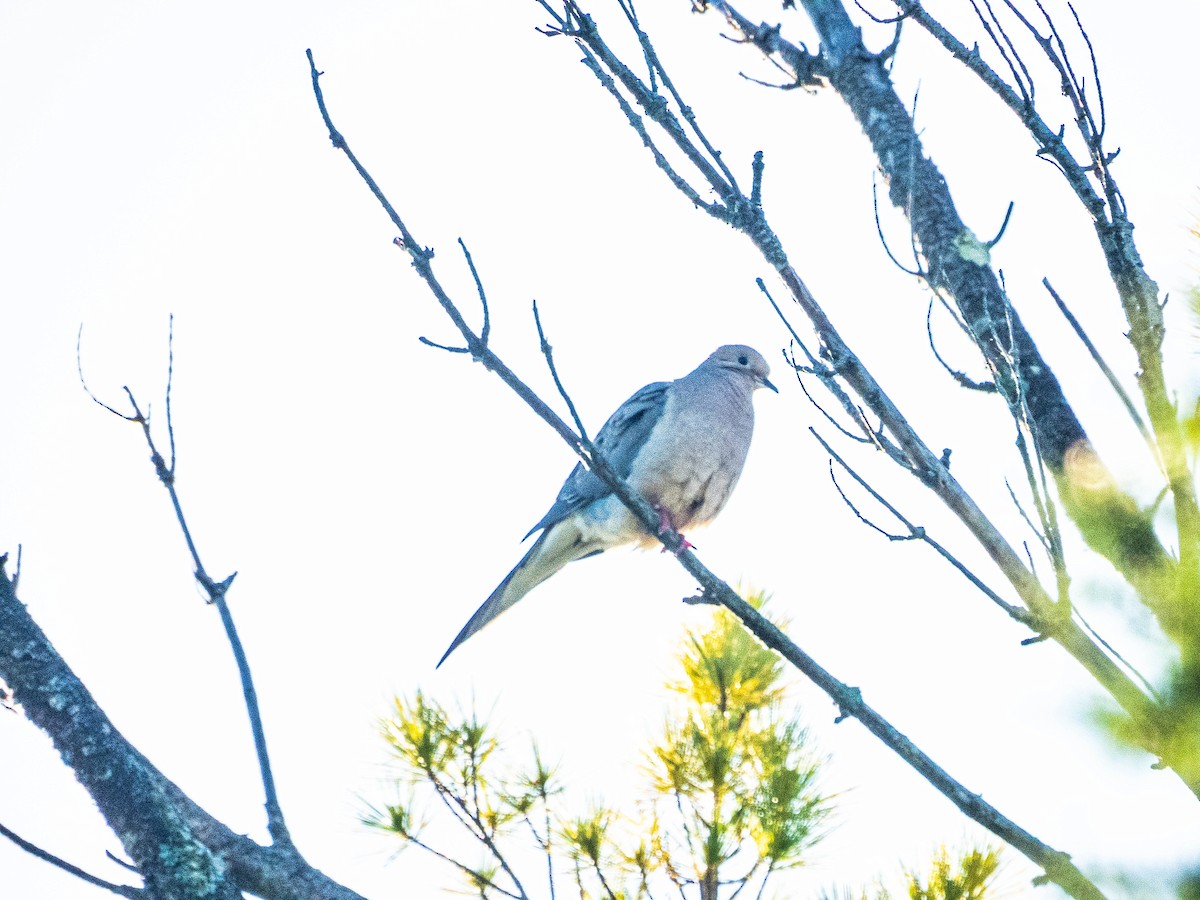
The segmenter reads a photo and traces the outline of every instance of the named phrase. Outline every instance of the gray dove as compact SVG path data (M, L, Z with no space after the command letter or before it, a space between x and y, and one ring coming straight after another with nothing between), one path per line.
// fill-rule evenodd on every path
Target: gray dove
M655 382L642 388L620 406L605 423L593 441L618 475L659 511L661 531L669 527L679 532L708 523L722 510L740 476L750 445L754 421L752 393L762 386L778 392L768 379L769 367L762 355L746 345L725 345L715 351L690 374L671 382ZM462 643L567 564L628 543L648 547L659 543L596 475L579 463L570 473L549 510L524 538L541 531L534 545L463 627L439 662L438 667Z

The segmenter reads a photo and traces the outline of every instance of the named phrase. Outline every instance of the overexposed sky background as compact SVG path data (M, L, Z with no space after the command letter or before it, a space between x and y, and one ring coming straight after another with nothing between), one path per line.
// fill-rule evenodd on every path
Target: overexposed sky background
M721 520L693 538L705 563L730 581L771 591L796 640L964 783L1098 878L1123 869L1168 875L1193 860L1200 810L1174 777L1107 746L1088 721L1099 694L1079 667L1053 646L1019 647L1024 634L921 547L888 543L858 524L837 496L807 426L827 429L778 360L787 339L753 282L770 274L745 239L691 208L665 180L569 42L535 33L546 17L532 1L393 3L3 4L0 9L6 136L0 143L0 377L6 401L0 472L0 551L23 546L22 600L122 731L192 797L235 829L264 836L260 786L234 668L214 610L206 607L138 431L93 406L76 380L76 331L92 390L119 405L122 384L161 409L168 316L175 314L175 413L180 491L205 563L216 578L239 571L230 599L255 672L283 804L298 843L314 864L371 898L429 896L456 877L413 850L391 862L391 846L356 823L363 796L386 799L375 721L394 693L415 691L488 711L518 751L534 736L583 802L634 796L640 750L660 726L671 657L683 627L711 614L677 602L694 588L685 572L660 554L617 552L567 569L433 671L446 644L522 553L518 540L549 504L573 461L560 441L481 367L417 343L418 335L453 344L456 334L392 241L392 226L323 131L303 52L313 48L335 122L422 242L437 248L437 272L475 322L479 311L454 239L465 238L490 292L494 349L536 388L553 397L528 306L537 298L564 380L592 428L640 385L685 374L720 343L750 342L774 361L781 396L758 396L759 426L745 477ZM924 291L886 259L872 221L870 148L835 94L767 91L737 77L773 71L680 0L640 10L665 62L729 164L747 177L754 150L767 153L766 210L796 265L845 336L934 447L953 447L955 472L1016 541L1026 538L1002 480L1023 481L1000 401L955 390L927 351ZM1144 450L1039 283L1048 275L1132 389L1134 358L1085 213L1000 104L912 29L903 40L893 73L905 97L920 89L918 124L970 227L987 240L1014 199L1013 223L995 253L1015 302L1107 460L1148 503L1159 490ZM1110 0L1081 8L1100 59L1116 167L1151 275L1176 296L1194 281L1200 132L1190 103L1200 9L1176 2L1129 8ZM924 863L938 844L977 836L956 810L852 721L836 726L826 697L799 680L793 692L829 762L826 789L842 793L836 829L780 890L795 897ZM103 854L120 847L45 737L17 715L0 715L0 823L112 881L124 876ZM1156 633L1108 572L1073 556L1079 604L1091 622L1152 674L1163 661ZM870 453L848 448L854 463L908 513L1000 587L1000 578L918 486ZM99 892L0 842L0 880L14 898L95 898ZM1172 302L1171 376L1184 397L1194 395L1195 344L1180 302ZM976 357L940 318L942 352L978 375ZM1023 893L1028 868L1010 851L1009 891ZM600 25L624 38L619 10L598 1ZM786 13L785 35L812 41L803 13ZM893 247L907 246L903 219L883 210ZM743 11L775 22L780 5L762 2ZM890 34L867 26L868 45L881 48ZM963 22L964 4L945 2L946 17Z

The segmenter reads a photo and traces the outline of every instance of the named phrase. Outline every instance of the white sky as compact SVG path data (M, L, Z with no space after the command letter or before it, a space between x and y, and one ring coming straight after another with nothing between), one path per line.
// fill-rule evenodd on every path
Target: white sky
M433 671L448 641L520 555L519 537L540 517L573 462L559 440L483 369L417 343L418 334L453 343L452 328L394 246L392 226L323 132L303 53L313 47L336 122L423 243L436 247L439 274L476 322L478 307L453 241L465 238L490 291L495 350L550 398L528 305L537 297L566 383L592 428L639 385L684 374L721 342L751 342L775 361L786 340L752 280L768 271L743 238L695 211L668 185L567 41L534 33L545 17L531 1L402 3L4 4L0 9L6 136L0 144L0 294L4 307L0 550L24 545L23 600L120 729L196 800L235 829L263 835L260 789L235 673L215 612L205 606L139 434L90 403L75 378L75 332L84 323L83 359L93 390L117 404L122 384L161 407L168 314L175 313L179 487L205 562L216 577L240 571L230 598L256 677L283 803L297 840L312 862L369 897L428 896L455 877L412 851L389 863L390 846L356 824L360 795L385 799L374 721L396 691L487 709L518 751L534 735L583 800L633 796L640 750L660 724L671 655L683 627L710 614L678 603L694 585L668 557L620 552L568 569ZM759 396L759 429L744 480L719 523L695 538L702 560L728 580L769 590L797 641L970 788L1097 876L1123 868L1171 872L1193 858L1200 811L1173 776L1149 770L1150 758L1110 750L1088 721L1099 695L1080 668L1053 646L1019 647L1024 634L920 547L887 543L858 524L838 498L806 427L824 424L777 362L781 396ZM1001 482L1021 477L1000 402L954 391L927 352L922 289L887 262L871 220L871 158L862 135L835 95L769 92L736 76L771 71L681 1L642 10L663 57L732 167L747 174L754 149L767 152L767 211L803 277L934 448L953 447L955 471L1016 541L1024 537ZM1157 491L1143 451L1038 283L1048 275L1132 387L1133 357L1085 215L1008 115L913 31L904 40L894 73L906 97L921 83L918 124L969 225L986 240L1015 199L1014 221L995 254L1019 308L1107 459L1148 502ZM1151 274L1177 295L1194 280L1200 133L1190 105L1200 11L1192 4L1151 4L1135 15L1110 0L1083 9L1100 58L1117 168ZM958 812L853 722L836 726L825 696L799 681L794 692L829 763L826 788L842 793L836 830L785 887L796 896L925 863L937 844L977 835ZM44 737L20 717L0 714L0 822L96 874L123 879L103 853L120 847ZM1087 616L1151 673L1162 661L1155 631L1103 568L1074 555L1077 596ZM1000 587L1000 578L915 484L862 450L852 458L896 503ZM99 892L0 842L6 897L95 898ZM1194 345L1177 301L1171 371L1181 393L1194 394ZM943 352L980 373L943 318ZM1011 852L1010 892L1022 893L1027 867ZM904 222L886 209L885 230L904 248ZM787 13L787 34L810 38L802 13ZM597 3L601 24L619 34L620 14ZM775 21L776 2L745 11Z

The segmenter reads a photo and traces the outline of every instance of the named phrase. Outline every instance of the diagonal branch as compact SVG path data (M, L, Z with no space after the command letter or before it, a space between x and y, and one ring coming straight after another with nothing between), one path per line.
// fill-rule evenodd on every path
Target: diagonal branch
M58 751L96 803L146 882L146 893L158 897L192 900L194 893L170 893L172 884L184 880L191 889L197 877L208 879L212 900L235 900L242 890L270 900L364 900L313 867L291 846L263 847L212 817L166 777L119 732L17 598L12 581L4 571L4 556L0 556L0 667L0 675L31 722L49 735Z
M1052 159L1090 216L1129 326L1128 337L1138 357L1138 381L1174 499L1179 553L1178 568L1157 549L1148 560L1147 551L1157 545L1112 503L1103 512L1120 517L1121 524L1133 530L1134 539L1118 549L1123 558L1112 560L1155 610L1168 633L1177 633L1183 624L1171 618L1194 618L1197 592L1200 587L1200 511L1181 427L1164 376L1162 353L1164 326L1158 288L1144 268L1121 193L1109 167L1117 152L1108 153L1102 145L1103 125L1093 114L1080 80L1076 77L1062 38L1044 6L1037 4L1051 33L1045 36L1008 0L1006 5L1035 41L1060 78L1062 93L1071 104L1077 129L1088 151L1089 164L1078 163L1067 144L1063 129L1053 130L1032 102L1018 94L975 50L969 49L926 10L920 0L895 0L899 8L972 72L1014 112L1036 142L1038 153ZM1094 73L1096 69L1095 51L1072 6L1074 20L1088 47ZM1078 519L1090 513L1091 498L1085 498ZM1053 457L1048 460L1056 476L1062 475ZM1090 181L1093 177L1101 183L1099 192ZM1148 569L1142 576L1130 570ZM1098 102L1103 103L1096 78ZM1172 609L1164 613L1164 600ZM1090 532L1083 521L1085 537Z
M1059 383L1009 302L991 264L987 246L974 237L959 215L944 178L925 153L911 117L895 90L881 60L866 49L860 32L839 2L801 0L822 39L820 63L828 73L829 83L847 103L864 131L889 182L891 201L907 215L927 263L927 281L934 293L953 298L986 360L993 369L1005 369L1005 357L1018 360L1025 402L1050 467L1086 539L1150 602L1162 595L1176 564L1146 520L1093 451L1086 432L1063 394ZM716 9L747 43L800 72L810 65L806 51L782 38L777 30L754 24L726 0L709 0L706 6ZM1070 159L1069 179L1093 217L1104 217L1103 201L1090 189L1086 174ZM993 87L1013 109L1022 108L1023 98L988 68ZM1017 387L1010 376L996 383L1017 417ZM947 33L955 57L977 66L979 57ZM1090 481L1074 478L1070 463L1081 456L1088 460ZM902 16L921 21L922 8L912 0L901 0ZM1040 146L1050 146L1058 138L1046 127L1034 135ZM1012 320L1011 347L999 338L1008 332L992 325ZM1159 366L1151 359L1151 374Z
M121 736L52 647L17 598L11 580L4 569L5 556L0 556L0 646L8 650L0 655L0 675L28 718L51 737L56 748L92 797L144 879L146 895L164 900L186 900L196 895L190 890L198 880L209 884L211 900L236 900L241 896L218 856L207 847L177 810L164 786L139 756L129 752Z
M1042 283L1054 301L1056 305L1112 388L1149 448L1152 455L1161 468L1162 464L1155 442L1142 417L1134 405L1130 397L1081 324L1051 284L1048 278L1043 277Z
M1004 289L988 264L986 249L961 222L942 176L925 155L908 112L897 95L880 59L866 50L860 34L839 2L801 0L822 37L822 62L831 84L849 105L867 135L889 180L892 202L907 214L927 260L932 289L954 298L1018 423L1027 415L1036 434L1037 444L1070 512L1088 543L1117 569L1158 612L1161 598L1175 595L1177 566L1156 535L1151 521L1120 488L1093 448L1052 372L1005 296ZM813 323L837 372L882 420L911 458L911 468L960 519L1000 568L1033 614L1054 625L1050 636L1080 662L1134 720L1139 743L1178 773L1192 792L1200 796L1200 760L1182 749L1187 735L1173 736L1173 725L1160 708L1070 617L1054 615L1054 604L1026 564L912 430L858 358L849 350L792 266L774 252L779 240L760 237L769 230L764 222L756 232L747 231ZM727 0L707 0L739 33L763 51L804 66L804 51L743 17ZM1160 618L1177 632L1188 618L1170 605L1171 619ZM905 1L903 11L915 16L914 3Z
M0 824L0 835L6 838L26 852L55 866L87 883L132 900L141 900L145 895L144 890L128 885L111 883L89 873L51 853L23 838L2 824Z
M825 439L814 429L810 428L810 432L832 458L865 490L910 532L904 539L921 540L927 544L987 597L1015 620L1037 630L1038 625L1026 610L1018 606L1008 603L943 546L929 535L924 527L915 525L875 489L839 455ZM859 513L859 518L891 539L895 537L872 524Z
M431 846L414 835L404 834L403 838L423 850L455 867L468 877L474 883L494 890L501 894L514 900L523 900L525 894L516 894L496 884L480 872L464 864Z

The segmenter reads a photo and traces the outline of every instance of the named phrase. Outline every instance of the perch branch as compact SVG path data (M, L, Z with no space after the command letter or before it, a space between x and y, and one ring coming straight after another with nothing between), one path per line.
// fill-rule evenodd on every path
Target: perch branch
M1104 896L1070 861L1069 856L1044 844L957 782L886 720L863 702L861 692L835 679L724 582L706 568L673 529L661 529L657 512L619 477L599 452L577 436L540 400L529 405L560 434L569 433L568 443L641 523L647 533L654 534L700 584L705 594L729 608L753 634L792 663L831 697L845 716L854 716L891 749L897 753L968 816L988 828L1043 868L1045 878L1059 885L1073 897L1098 900ZM476 338L448 296L433 291L439 303L455 312L451 317L470 346L478 347L485 367L497 373L520 397L531 391ZM350 156L344 137L333 128L319 85L319 73L309 53L313 84L319 107L336 146ZM427 254L418 255L425 265L417 270L431 289L435 286ZM350 157L368 185L379 196L378 189L354 157ZM386 200L381 200L395 222L400 221Z

